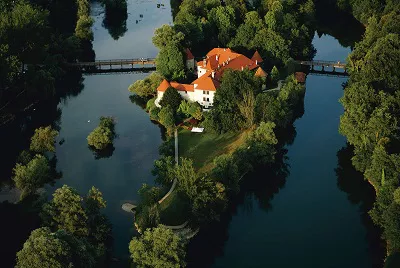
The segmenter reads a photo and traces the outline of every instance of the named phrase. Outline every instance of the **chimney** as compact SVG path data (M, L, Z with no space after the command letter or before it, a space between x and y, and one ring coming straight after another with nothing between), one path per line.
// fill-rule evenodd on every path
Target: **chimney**
M206 61L207 63L206 59L203 59L203 67L206 67Z
M226 48L224 48L224 51L226 51Z
M244 69L243 65L241 68L242 72Z
M258 60L256 60L256 65L258 65Z
M215 72L213 71L211 75L212 75L212 78L215 78Z
M218 61L219 57L220 56L216 55L216 61Z
M228 58L228 62L231 60L229 56Z

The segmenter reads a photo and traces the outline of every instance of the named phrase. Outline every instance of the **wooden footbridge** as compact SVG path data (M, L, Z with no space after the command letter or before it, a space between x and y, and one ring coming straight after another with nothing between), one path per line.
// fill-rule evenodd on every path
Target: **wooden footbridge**
M120 59L102 60L98 60L91 62L82 62L68 63L68 67L82 71L84 73L102 73L125 72L148 72L156 69L156 65L155 58L138 58L134 59Z
M344 77L348 76L348 74L346 71L346 64L339 61L328 61L318 60L314 60L312 61L295 61L295 65L296 64L304 66L309 66L311 67L310 74L329 76ZM337 69L340 69L344 71L337 71Z

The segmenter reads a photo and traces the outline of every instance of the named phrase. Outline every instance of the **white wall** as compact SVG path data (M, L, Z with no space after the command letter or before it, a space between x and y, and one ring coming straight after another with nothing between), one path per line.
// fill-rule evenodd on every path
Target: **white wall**
M205 74L207 72L205 68L198 66L197 70L198 68L198 78Z

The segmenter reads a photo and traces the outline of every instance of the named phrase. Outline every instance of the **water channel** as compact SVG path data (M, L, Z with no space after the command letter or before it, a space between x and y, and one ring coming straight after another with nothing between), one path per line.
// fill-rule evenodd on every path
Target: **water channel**
M259 200L259 195L249 192L245 196L244 201L236 207L227 226L227 231L223 247L210 264L214 267L365 267L374 267L379 264L372 250L376 243L372 239L376 236L367 229L368 219L364 215L368 200L350 200L350 193L345 192L347 180L354 180L354 177L343 177L347 175L361 176L352 170L348 154L352 152L346 147L346 139L338 133L339 119L344 110L338 99L343 95L342 85L347 79L343 78L308 75L306 83L306 93L304 103L304 115L294 123L297 134L292 145L287 146L288 175L284 184L270 199L267 207ZM313 42L317 52L315 59L336 60L344 61L351 49L342 47L333 37L326 35L320 37L316 35ZM358 185L351 190L368 192L373 199L373 191L366 182L358 180ZM271 180L268 172L257 172L258 180ZM342 165L347 164L346 170L338 165L338 161ZM270 195L266 189L264 195Z
M295 122L295 138L282 154L279 171L260 170L251 178L220 223L200 232L190 245L188 255L191 267L376 267L381 263L379 257L375 257L376 233L368 228L371 224L366 214L373 198L373 191L351 167L350 160L351 150L346 147L345 138L338 133L339 118L344 110L338 101L343 93L342 84L346 79L329 77L309 76L306 83L305 114ZM131 73L85 76L81 93L60 103L61 114L59 139L66 141L57 147L57 167L64 175L53 187L47 187L49 194L64 184L74 187L83 195L93 185L101 190L107 202L106 213L113 225L114 247L114 256L120 260L128 260L128 242L135 233L132 216L120 210L123 202L138 200L137 192L143 183L153 184L151 170L154 160L158 158L158 147L162 141L160 128L149 120L148 115L139 107L131 102L127 88L133 82L148 75ZM98 2L92 2L92 14L95 20L93 48L97 59L155 57L157 50L150 41L155 29L163 24L173 23L169 1L163 1L164 5L157 9L157 2L150 0L128 0L127 31L115 41L102 24L104 16L103 9ZM117 119L116 131L118 136L114 144L115 150L106 157L97 159L87 147L86 137L98 123L98 118L103 115L113 116ZM333 37L326 35L319 38L317 34L314 39L318 59L344 61L351 49L343 47ZM120 262L116 266L127 267Z

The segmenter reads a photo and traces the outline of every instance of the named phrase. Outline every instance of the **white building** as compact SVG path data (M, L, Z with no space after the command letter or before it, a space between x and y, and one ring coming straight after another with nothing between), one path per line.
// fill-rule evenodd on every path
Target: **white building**
M253 54L252 60L243 55L235 52L228 48L213 48L202 61L197 63L197 70L198 78L190 84L183 84L175 82L169 82L165 79L157 89L157 94L156 105L160 107L159 102L167 88L172 87L176 89L185 100L197 102L205 108L213 107L214 95L220 83L223 72L227 69L244 70L245 68L251 70L258 68L255 75L263 77L268 76L259 65L263 60L257 51ZM186 50L187 56L187 64L188 68L195 65L194 58L190 51L191 50Z

